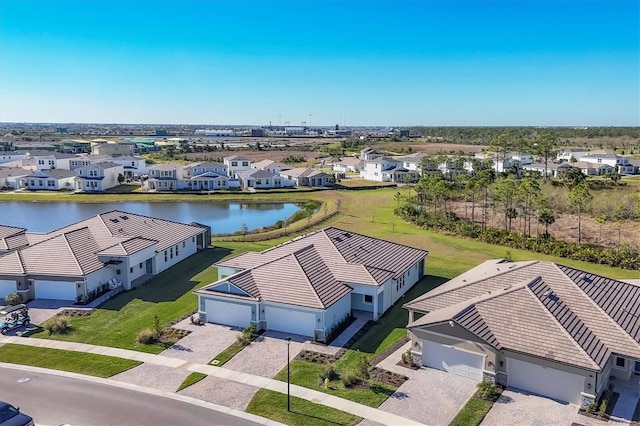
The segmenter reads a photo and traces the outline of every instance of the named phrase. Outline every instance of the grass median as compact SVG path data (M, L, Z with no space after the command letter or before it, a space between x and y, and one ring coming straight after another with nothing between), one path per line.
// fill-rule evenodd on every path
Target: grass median
M0 362L40 367L83 374L99 377L107 378L140 365L143 362L114 357L94 354L28 346L16 344L5 344L0 347Z
M291 411L287 411L287 395L277 392L271 391L264 389L260 389L256 393L246 409L246 412L257 415L289 425L310 426L331 426L342 425L346 426L355 425L361 422L362 418L356 416L327 406L313 403L307 400L295 397L291 397Z

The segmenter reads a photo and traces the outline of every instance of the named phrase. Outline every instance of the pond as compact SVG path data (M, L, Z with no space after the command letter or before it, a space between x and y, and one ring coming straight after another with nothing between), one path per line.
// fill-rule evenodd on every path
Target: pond
M0 224L24 228L31 232L47 232L82 220L94 215L114 210L119 210L131 213L156 217L185 223L196 222L211 226L213 234L233 233L242 229L244 223L250 231L254 229L272 225L293 215L301 206L294 203L242 203L217 201L215 202L132 202L110 203L38 202L0 202Z

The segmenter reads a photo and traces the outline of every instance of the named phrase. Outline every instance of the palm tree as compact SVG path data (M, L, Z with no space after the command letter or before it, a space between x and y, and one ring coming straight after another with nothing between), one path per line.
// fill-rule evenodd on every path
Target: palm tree
M548 227L555 222L555 218L551 210L543 210L540 214L538 219L539 223L544 224L545 228L545 237L549 237Z

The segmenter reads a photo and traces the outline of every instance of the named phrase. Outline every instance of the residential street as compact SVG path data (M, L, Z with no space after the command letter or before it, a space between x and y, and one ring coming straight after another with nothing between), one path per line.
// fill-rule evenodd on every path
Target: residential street
M32 416L38 425L57 425L61 424L80 425L200 425L206 424L241 425L251 425L258 424L248 420L177 400L121 388L64 377L46 374L2 368L0 375L0 399L19 407L26 414Z

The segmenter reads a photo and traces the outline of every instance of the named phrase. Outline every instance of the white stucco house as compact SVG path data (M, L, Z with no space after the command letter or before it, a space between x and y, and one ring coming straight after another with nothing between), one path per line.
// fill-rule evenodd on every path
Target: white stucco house
M87 192L101 192L120 185L119 178L125 179L124 172L124 167L120 164L112 162L102 162L100 163L92 164L75 169L76 176L76 185L77 189Z
M44 234L28 232L24 229L0 225L0 299L17 290L25 300L36 299L81 300L103 285L117 283L127 289L133 288L190 256L210 244L211 231L209 227L197 224L186 224L119 211L110 211Z
M260 253L249 252L217 262L219 280L196 291L199 312L209 322L241 327L253 324L259 329L273 330L300 335L322 341L330 330L354 310L367 311L375 321L424 276L426 251L335 228L327 228L297 238Z
M251 169L234 173L241 188L246 189L264 189L279 188L293 186L294 183L274 173L265 170Z
M31 171L18 167L4 167L0 166L0 189L16 189L20 187L20 180L25 183L24 178L31 173Z
M280 172L280 176L289 181L291 181L297 186L322 187L333 185L333 177L331 174L325 173L317 169L300 167L302 168L294 168Z
M151 191L174 191L180 189L184 189L188 186L186 181L184 179L184 166L176 163L166 163L155 166L149 167L149 178L144 184L145 188Z
M254 169L264 170L276 174L281 174L281 172L294 168L284 163L278 162L269 159L265 159L254 163L250 166Z
M489 380L511 387L581 406L597 399L611 382L623 394L629 380L639 380L640 367L640 286L607 278L550 262L538 261L509 262L502 260L489 260L404 305L409 312L408 328L414 355L423 366L442 370L476 380ZM635 408L639 395L626 402Z
M235 155L231 155L233 156L228 156L223 158L223 163L228 167L228 173L230 177L235 177L236 173L251 170L251 161L245 158Z
M75 188L75 181L76 175L73 171L62 169L52 169L50 170L38 170L18 179L19 186L31 190L58 190L67 189L71 190Z

